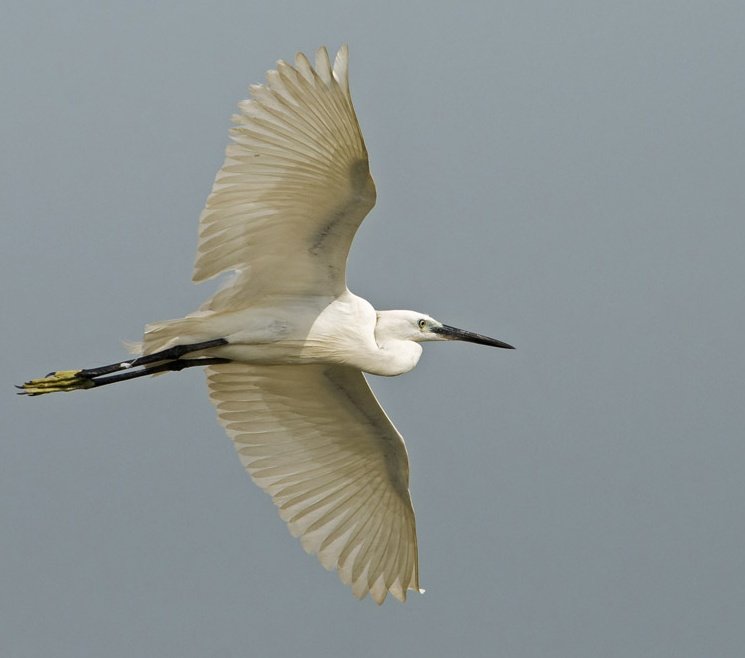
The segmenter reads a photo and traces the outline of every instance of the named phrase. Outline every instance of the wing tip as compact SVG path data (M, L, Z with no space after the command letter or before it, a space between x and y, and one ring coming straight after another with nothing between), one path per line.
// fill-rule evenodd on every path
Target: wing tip
M296 52L294 59L294 67L282 59L277 60L275 65L277 70L286 69L294 69L306 73L313 71L328 85L333 79L337 82L347 95L349 95L348 69L349 65L349 48L347 43L343 43L339 48L334 58L333 66L332 66L327 47L323 45L316 49L313 66L306 54L301 51ZM277 71L271 70L267 72L267 78ZM260 87L263 85L252 85L252 87Z
M340 47L335 57L333 68L334 77L347 96L351 95L350 94L348 75L349 63L349 51L348 44L344 43Z

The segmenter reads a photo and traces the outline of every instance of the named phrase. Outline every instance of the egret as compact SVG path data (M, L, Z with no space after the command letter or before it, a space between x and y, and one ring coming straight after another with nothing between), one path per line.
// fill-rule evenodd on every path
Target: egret
M389 593L403 602L409 589L420 591L415 520L409 489L409 465L404 441L377 401L362 373L391 376L408 372L418 363L424 341L459 340L513 350L507 343L441 323L425 313L403 310L379 310L347 289L345 271L349 247L360 224L376 202L376 189L368 167L368 155L349 94L347 46L340 48L332 65L325 47L316 51L315 66L300 52L292 65L280 60L263 85L251 86L251 99L240 102L226 156L199 220L199 240L193 278L197 283L231 270L235 276L192 315L147 325L136 358L97 368L57 371L19 387L28 395L87 389L153 374L198 366L206 367L209 395L241 461L253 480L272 497L291 533L328 569L334 569L359 599L368 594L380 605Z

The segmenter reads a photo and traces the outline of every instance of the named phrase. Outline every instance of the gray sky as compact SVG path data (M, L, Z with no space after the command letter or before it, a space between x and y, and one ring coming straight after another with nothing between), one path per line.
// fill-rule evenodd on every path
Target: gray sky
M478 656L595 658L737 656L745 643L744 403L745 251L744 4L738 1L382 3L319 0L315 2L6 3L0 23L1 156L3 329L0 464L0 654L13 657L148 656ZM470 345L428 345L416 371L396 379L373 378L373 387L408 442L418 523L423 594L404 604L359 602L292 539L268 499L245 475L207 400L203 378L196 370L79 394L24 400L13 395L11 385L58 368L95 366L122 358L121 339L137 339L145 322L186 314L213 290L190 285L198 216L222 158L234 105L279 57L350 43L352 89L380 198L353 245L349 286L379 308L412 308L517 345L514 354Z

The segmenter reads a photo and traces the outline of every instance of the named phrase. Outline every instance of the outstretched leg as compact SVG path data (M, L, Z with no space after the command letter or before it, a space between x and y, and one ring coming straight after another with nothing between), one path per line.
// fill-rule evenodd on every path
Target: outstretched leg
M189 367L229 362L228 359L209 357L193 359L180 359L183 355L227 344L227 340L222 338L192 344L179 345L151 354L139 357L132 360L95 368L52 372L43 378L33 379L18 387L23 390L19 393L31 396L54 392L86 389L171 370L176 371Z
M177 345L164 350L136 358L132 360L89 369L85 369L77 371L80 377L90 378L163 361L170 361L178 359L186 354L211 348L225 345L229 342L223 338L220 338L198 343L183 345ZM51 376L56 373L50 373Z

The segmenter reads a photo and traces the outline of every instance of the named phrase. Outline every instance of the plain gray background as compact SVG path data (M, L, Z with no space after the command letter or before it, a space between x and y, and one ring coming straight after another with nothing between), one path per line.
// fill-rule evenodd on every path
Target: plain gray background
M474 656L595 658L741 656L745 639L744 440L745 166L745 7L741 1L346 2L247 2L5 2L0 23L2 167L2 439L0 443L0 655L13 657ZM268 499L245 475L207 400L202 373L191 371L85 393L29 399L14 396L11 385L58 368L92 367L125 357L120 339L138 339L144 323L193 311L214 287L190 285L198 216L222 158L234 105L279 57L350 43L352 92L370 154L380 199L352 247L350 287L380 308L412 308L516 344L514 354L471 345L428 345L417 370L397 379L373 378L373 387L408 442L419 533L423 594L404 604L359 602L292 539Z

